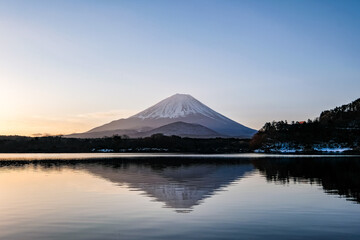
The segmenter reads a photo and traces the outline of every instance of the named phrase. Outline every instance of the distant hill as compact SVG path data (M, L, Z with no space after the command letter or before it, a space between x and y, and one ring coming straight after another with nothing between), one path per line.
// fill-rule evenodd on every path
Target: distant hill
M162 134L166 136L175 136L186 137L203 138L226 137L210 129L198 124L193 124L181 122L172 123L153 129L140 131L132 129L126 130L112 130L97 132L88 132L80 134L73 134L65 136L68 138L100 138L105 136L108 137L115 136L113 135L123 136L125 135L132 138L136 138L149 137L155 134Z
M219 137L223 137L223 136L216 132L210 129L199 124L193 124L182 122L174 122L176 123L171 123L152 130L145 132L138 133L138 134L134 136L143 137L147 137L156 134L162 134L166 136L171 136L173 135L183 137L207 138Z
M360 98L351 103L340 106L330 110L323 111L317 119L299 122L289 124L285 121L266 123L251 140L251 148L267 151L281 151L285 152L306 151L326 151L341 152L347 150L354 150L359 151L360 143Z
M329 125L333 125L337 127L350 128L348 129L355 128L360 128L360 98L351 103L343 105L339 107L337 107L331 110L324 111L320 114L319 121L322 124Z

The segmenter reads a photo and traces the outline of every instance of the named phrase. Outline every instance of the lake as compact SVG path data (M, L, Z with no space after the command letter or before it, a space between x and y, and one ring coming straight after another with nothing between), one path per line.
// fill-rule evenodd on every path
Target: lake
M150 154L0 154L0 239L152 239L302 239L306 238L319 239L360 239L360 156L315 156L254 154L210 155Z

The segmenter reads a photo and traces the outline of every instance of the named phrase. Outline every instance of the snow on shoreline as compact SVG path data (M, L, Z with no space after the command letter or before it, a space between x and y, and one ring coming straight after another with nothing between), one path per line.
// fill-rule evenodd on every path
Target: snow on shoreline
M343 153L341 152L352 150L351 148L340 148L342 147L335 148L331 148L325 147L323 148L314 148L315 151L326 152L339 153Z
M258 149L254 150L254 152L259 153L269 152L274 153L297 153L309 151L315 151L325 153L344 153L342 152L353 150L353 149L349 147L343 146L340 144L316 144L309 148L305 150L304 146L290 143L276 143L276 144L268 146L267 146L263 149Z

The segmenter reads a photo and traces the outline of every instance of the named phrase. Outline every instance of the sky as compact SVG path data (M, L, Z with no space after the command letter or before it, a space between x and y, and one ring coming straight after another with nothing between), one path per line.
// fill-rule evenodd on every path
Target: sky
M155 0L109 1L72 1L0 0L0 135L22 135L65 134L85 131L113 120L128 117L176 93L190 94L216 111L251 128L260 129L265 122L276 120L298 121L316 118L323 110L348 103L360 97L360 1L305 0L227 1L198 0L160 1Z

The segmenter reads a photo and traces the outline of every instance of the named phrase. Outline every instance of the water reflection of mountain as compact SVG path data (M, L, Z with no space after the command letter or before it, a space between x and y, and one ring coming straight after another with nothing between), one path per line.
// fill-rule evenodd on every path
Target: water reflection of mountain
M147 195L158 201L165 203L165 207L173 208L180 212L187 212L191 210L193 206L200 204L206 198L210 197L223 188L253 170L252 164L215 164L173 165L171 166L167 165L131 164L125 164L107 165L91 164L83 165L82 168L94 175L101 177L117 184L126 185L133 190L142 191Z
M55 160L33 161L0 161L0 167L18 168L28 164L32 164L43 169L53 169L72 168L86 171L92 174L120 185L124 185L134 190L140 191L156 200L164 203L166 207L172 208L184 212L190 211L194 206L202 203L204 199L209 198L230 184L257 169L269 180L286 184L290 182L301 182L312 183L321 185L326 193L339 195L360 203L360 158L331 158L327 157L321 158L243 158L239 160L229 159L195 159L183 158L135 158L126 160L122 159L80 160Z
M283 183L285 184L291 182L302 182L313 183L321 185L326 193L339 195L353 201L360 203L360 158L325 158L295 158L288 159L284 158L272 159L257 159L253 161L254 166L259 169L261 173L265 175L268 181L273 181Z

